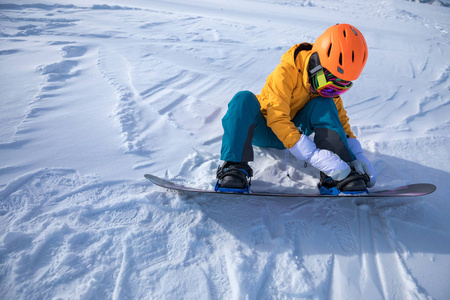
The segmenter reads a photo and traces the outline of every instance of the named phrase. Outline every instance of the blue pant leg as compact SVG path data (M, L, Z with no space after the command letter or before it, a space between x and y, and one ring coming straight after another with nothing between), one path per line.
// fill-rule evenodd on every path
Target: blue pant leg
M343 161L349 162L355 159L354 155L348 147L347 136L340 121L338 112L335 104L332 98L320 97L316 97L307 103L297 114L293 120L294 124L298 127L308 136L315 132L315 142L318 148L329 150L339 155Z
M236 162L244 162L253 161L253 149L252 144L261 147L268 147L284 149L284 145L267 125L266 119L260 110L260 105L258 100L254 94L248 91L243 91L238 93L233 97L228 106L228 110L222 121L224 132L222 140L221 156L221 160Z
M256 119L253 140L252 144L259 147L266 147L280 149L285 149L283 144L274 133L271 128L267 126L267 121L263 114L260 112Z
M256 118L260 112L260 105L258 100L254 94L248 91L241 91L235 95L229 103L227 112L222 121L222 125L224 130L224 134L222 139L221 160L225 161L240 162L247 162L253 160L253 154L252 141Z

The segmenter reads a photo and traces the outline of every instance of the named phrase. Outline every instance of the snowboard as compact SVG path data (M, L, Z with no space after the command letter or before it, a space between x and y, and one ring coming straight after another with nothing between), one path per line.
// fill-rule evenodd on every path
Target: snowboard
M260 192L250 191L250 193L230 193L218 192L211 190L206 190L189 187L174 183L150 174L145 174L144 176L147 180L156 185L174 191L198 194L216 194L252 197L256 196L273 197L304 198L315 197L313 198L326 197L356 197L360 198L375 197L408 197L421 196L433 193L436 189L436 185L425 183L412 184L389 189L376 191L369 191L369 193L346 195L348 194L332 195L322 195L318 193L286 193Z

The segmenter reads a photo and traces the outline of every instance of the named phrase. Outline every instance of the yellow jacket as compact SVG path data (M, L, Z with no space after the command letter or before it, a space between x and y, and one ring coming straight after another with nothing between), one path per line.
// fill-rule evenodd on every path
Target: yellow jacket
M310 91L310 87L307 69L310 56L312 54L311 50L312 45L307 43L298 44L289 49L281 58L281 62L268 77L260 95L256 95L261 105L261 111L266 118L267 124L277 136L287 149L294 146L300 138L301 134L292 121L291 121L302 108L312 99L318 96ZM350 127L346 110L344 109L341 97L332 98L336 105L339 115L340 120L347 135L351 137L355 137ZM297 55L294 62L294 54L297 48L300 50Z

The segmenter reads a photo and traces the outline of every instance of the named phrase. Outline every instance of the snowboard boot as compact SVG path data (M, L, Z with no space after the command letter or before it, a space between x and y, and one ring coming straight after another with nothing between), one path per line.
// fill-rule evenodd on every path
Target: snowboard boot
M248 163L244 162L226 162L218 168L217 173L217 178L218 180L215 187L215 191L233 193L249 193L249 188L251 184L251 177L253 176L253 172Z
M336 181L322 172L320 174L320 182L318 185L319 190L322 195L330 195L349 194L347 195L361 194L365 193L368 194L367 185L370 179L366 174L361 174L353 170L346 178L340 181Z

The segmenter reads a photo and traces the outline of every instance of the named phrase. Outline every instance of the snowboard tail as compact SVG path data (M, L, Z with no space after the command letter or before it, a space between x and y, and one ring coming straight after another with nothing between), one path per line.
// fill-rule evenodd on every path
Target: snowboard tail
M156 185L165 188L176 191L198 194L215 194L243 196L253 196L276 197L301 198L313 197L313 198L330 197L406 197L424 196L433 193L436 189L436 185L425 183L412 184L385 190L377 191L369 191L369 193L340 195L323 195L314 193L310 194L306 193L274 193L264 192L232 193L221 192L210 190L206 190L189 187L174 183L153 175L145 174L144 176L147 180Z

